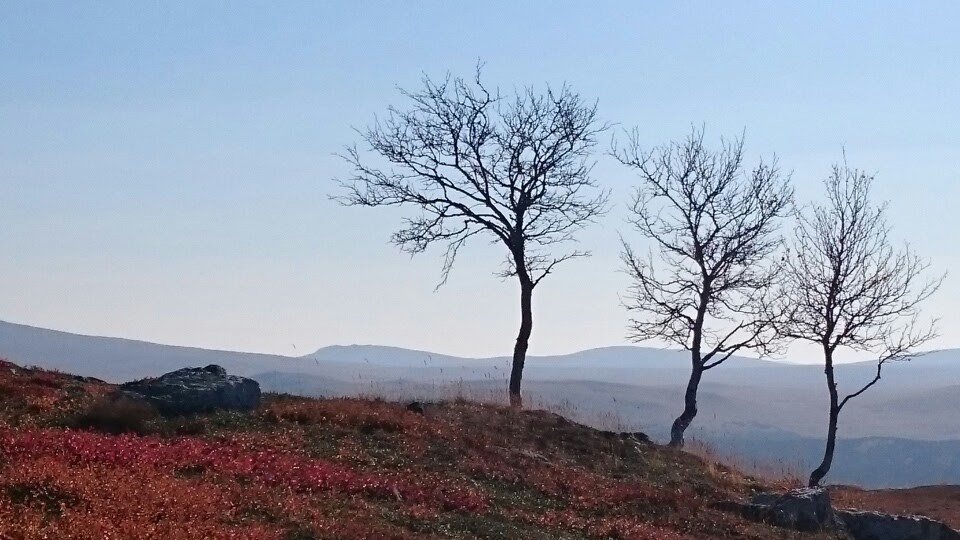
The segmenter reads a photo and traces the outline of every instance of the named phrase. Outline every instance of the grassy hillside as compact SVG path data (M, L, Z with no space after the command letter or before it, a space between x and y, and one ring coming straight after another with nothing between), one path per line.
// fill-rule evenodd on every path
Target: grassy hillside
M592 430L545 411L523 411L458 402L428 405L423 415L386 401L351 399L319 400L268 394L261 408L251 413L222 413L183 418L162 418L137 403L106 400L112 386L99 381L0 363L0 539L164 538L282 539L287 540L369 538L629 538L633 539L752 538L816 538L754 524L710 508L712 502L746 495L769 485L686 454L613 433Z

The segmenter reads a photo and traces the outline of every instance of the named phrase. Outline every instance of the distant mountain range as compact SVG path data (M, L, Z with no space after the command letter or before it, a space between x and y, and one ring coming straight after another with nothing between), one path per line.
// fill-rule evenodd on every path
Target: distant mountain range
M265 390L331 396L366 394L401 399L441 399L462 396L478 400L503 401L509 367L509 357L471 359L392 347L361 345L325 347L307 356L293 357L170 346L116 338L84 336L0 321L0 356L21 364L33 365L118 382L160 374L186 366L223 365L229 372L256 378ZM960 350L943 350L885 368L882 382L844 409L836 461L830 480L874 487L896 487L933 483L960 483ZM821 366L788 364L747 358L734 358L706 374L700 390L700 412L691 434L713 445L720 454L732 453L745 465L764 463L804 473L822 452L826 393ZM682 390L688 374L688 356L681 351L639 347L605 347L565 355L528 358L525 374L526 403L556 410L581 422L605 429L645 431L655 438L665 439L670 422L682 407ZM876 366L865 362L838 366L838 379L842 391L870 378Z

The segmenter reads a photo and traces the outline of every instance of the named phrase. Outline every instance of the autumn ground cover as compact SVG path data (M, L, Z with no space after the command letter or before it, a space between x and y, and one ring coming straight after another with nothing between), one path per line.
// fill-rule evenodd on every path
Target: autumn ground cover
M111 399L112 386L97 381L0 362L0 539L218 539L489 538L572 539L817 538L754 524L711 508L713 501L742 497L771 485L690 454L585 427L545 411L523 411L462 401L426 405L424 415L409 411L401 404L368 399L314 399L267 394L261 408L250 413L225 412L167 419L141 406Z

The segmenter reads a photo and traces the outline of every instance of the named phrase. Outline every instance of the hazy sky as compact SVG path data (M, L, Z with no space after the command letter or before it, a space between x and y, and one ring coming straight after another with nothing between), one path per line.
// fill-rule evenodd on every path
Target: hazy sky
M588 99L597 99L603 119L637 127L649 146L686 136L691 124L705 124L709 140L746 131L749 160L775 154L792 174L801 200L818 196L820 182L845 146L850 164L877 173L876 197L889 200L894 236L907 239L939 269L953 272L928 308L929 316L941 317L943 334L936 347L960 346L960 185L960 3L954 2L389 2L1 2L0 8L0 319L70 331L196 346L296 354L330 344L389 344L463 355L504 355L510 353L518 319L516 285L493 276L503 258L499 248L480 241L465 250L447 285L435 293L442 253L430 252L412 259L387 243L401 212L339 207L327 199L348 169L333 153L357 139L354 132L391 104L404 105L395 87L416 88L422 74L469 73L479 57L485 61L487 81L503 89L566 82ZM569 262L536 291L532 354L559 353L624 342L625 313L617 299L628 283L619 269L617 232L641 244L623 223L623 209L635 178L600 155L596 175L614 194L615 211L580 237L594 258Z

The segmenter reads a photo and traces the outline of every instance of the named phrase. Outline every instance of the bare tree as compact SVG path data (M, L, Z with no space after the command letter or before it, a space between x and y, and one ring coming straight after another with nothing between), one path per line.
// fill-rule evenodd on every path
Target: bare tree
M592 175L591 155L598 134L608 128L597 121L596 104L587 103L567 87L538 93L532 88L518 91L507 100L481 83L479 66L473 81L448 76L438 83L425 76L422 89L416 92L401 91L411 104L406 111L391 107L386 117L359 133L371 151L385 160L383 167L368 164L355 145L347 148L344 157L354 168L353 178L341 183L347 193L339 198L342 204L373 207L402 206L415 208L419 213L405 219L403 228L394 233L391 240L407 253L420 253L436 242L446 246L440 286L446 281L460 249L470 237L485 235L508 249L503 277L515 276L519 280L521 325L515 343L509 389L511 404L521 406L521 379L532 326L532 294L536 286L562 262L590 254L581 250L554 251L557 246L574 240L574 234L607 210L608 193L600 189Z
M825 181L826 201L799 213L793 248L785 259L786 284L779 297L785 316L777 329L782 336L815 344L822 349L830 403L826 447L822 462L810 475L809 486L818 486L830 469L835 448L839 414L845 405L877 383L886 364L915 356L914 350L935 336L935 323L918 325L918 305L938 290L943 278L924 280L923 275L930 265L918 257L905 245L900 251L891 245L886 217L886 205L871 206L870 191L873 177L860 170L851 168L845 163L833 166L830 176ZM841 399L834 373L835 353L841 348L877 354L876 372L873 378Z
M722 142L720 150L710 150L703 145L703 129L694 129L688 139L643 152L634 131L625 150L615 146L612 153L621 163L638 171L641 182L633 198L630 221L635 229L655 246L645 257L639 256L624 239L622 257L633 283L624 302L626 309L639 315L629 321L633 341L667 340L691 352L691 371L685 394L685 408L672 424L670 445L682 447L685 432L697 414L697 392L704 372L717 367L743 348L769 353L775 343L766 301L776 277L776 265L771 259L783 242L776 234L781 218L788 213L792 197L788 175L782 175L775 162L758 164L751 172L743 169L743 138Z

